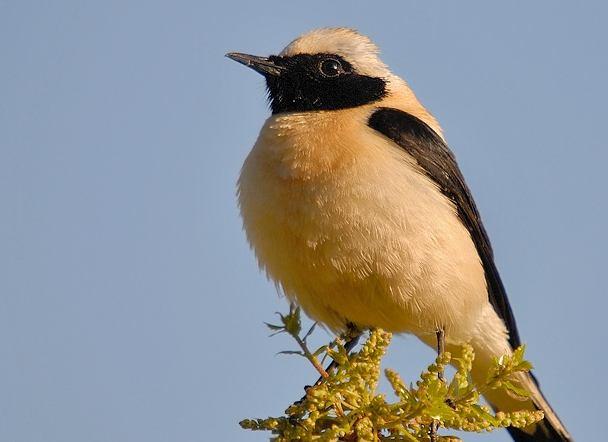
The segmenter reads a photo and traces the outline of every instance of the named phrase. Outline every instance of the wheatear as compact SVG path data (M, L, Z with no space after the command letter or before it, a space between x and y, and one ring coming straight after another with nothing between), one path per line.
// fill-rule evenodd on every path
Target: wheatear
M260 265L291 301L298 303L309 316L337 332L353 325L360 329L379 327L395 333L412 333L434 347L437 330L444 331L448 351L465 342L472 345L476 354L473 376L483 381L493 357L508 354L521 344L515 321L494 260L490 242L469 189L434 117L423 107L405 81L393 74L378 57L378 49L368 38L350 29L334 28L314 30L292 41L280 54L266 58L231 52L228 56L265 76L272 112L244 164L238 184L239 202L245 230ZM546 419L524 430L509 429L516 441L572 441L571 437L548 404L532 375L522 375L518 382L530 392L530 399L522 403L505 394L489 393L486 398L497 410L541 409Z

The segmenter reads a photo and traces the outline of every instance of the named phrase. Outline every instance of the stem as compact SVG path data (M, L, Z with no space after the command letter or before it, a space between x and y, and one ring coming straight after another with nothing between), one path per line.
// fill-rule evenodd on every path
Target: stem
M317 358L310 352L305 342L300 337L296 335L292 335L302 350L305 356L312 364L319 373L324 380L329 377L328 373L319 362ZM337 416L343 417L345 415L342 406L340 399L342 398L338 393L338 402L334 403L334 406Z
M327 372L319 362L317 358L311 353L307 347L305 342L298 336L294 335L296 341L302 350L305 356L311 363L319 373L322 378L328 378L329 376Z

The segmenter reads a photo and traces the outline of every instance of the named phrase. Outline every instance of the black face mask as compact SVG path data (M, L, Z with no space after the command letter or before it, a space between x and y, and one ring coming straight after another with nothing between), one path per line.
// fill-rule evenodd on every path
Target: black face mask
M386 95L386 81L381 78L358 74L348 62L338 55L328 54L321 54L309 55L302 54L288 57L272 56L267 59L269 64L276 66L277 71L269 72L261 72L266 79L271 109L273 114L284 112L324 110L335 110L355 107L379 100Z

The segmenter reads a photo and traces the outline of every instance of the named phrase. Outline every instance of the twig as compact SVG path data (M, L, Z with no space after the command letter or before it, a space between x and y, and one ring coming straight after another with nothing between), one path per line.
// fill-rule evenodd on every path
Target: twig
M304 355L311 363L319 373L324 380L330 376L327 372L319 362L317 358L310 352L304 340L297 335L292 335L302 350ZM338 401L334 403L335 410L337 415L342 417L345 415L342 406L341 401L341 397L338 393Z
M322 378L328 378L329 376L327 372L319 362L317 358L310 352L305 343L300 337L296 335L292 335L302 350L305 356L311 363L319 373Z

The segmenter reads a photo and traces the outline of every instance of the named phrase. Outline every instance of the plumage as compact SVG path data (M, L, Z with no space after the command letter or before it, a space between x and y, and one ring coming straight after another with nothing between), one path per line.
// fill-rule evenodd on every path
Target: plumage
M393 332L412 333L431 346L435 344L435 330L443 327L449 351L468 341L477 352L472 376L484 377L493 357L509 353L520 343L513 315L494 261L491 245L468 187L434 117L422 106L406 83L391 72L378 57L377 47L367 38L348 28L313 30L292 42L277 56L263 58L237 54L228 55L266 75L272 112L243 166L238 184L238 198L246 234L262 268L288 298L300 305L309 316L337 332L352 324L360 328L380 327ZM512 434L515 440L572 440L544 398L532 376L520 376L519 383L531 393L531 400L522 403L504 395L489 394L487 398L496 409L541 408L547 416L543 423Z
M421 120L400 110L387 108L380 108L371 115L368 124L389 138L409 153L423 170L435 183L443 194L452 201L462 222L470 233L479 255L484 269L489 299L496 312L506 325L512 348L518 348L521 343L513 314L503 285L494 261L492 248L474 201L454 156L442 138Z

